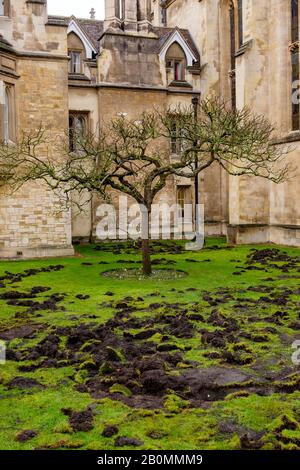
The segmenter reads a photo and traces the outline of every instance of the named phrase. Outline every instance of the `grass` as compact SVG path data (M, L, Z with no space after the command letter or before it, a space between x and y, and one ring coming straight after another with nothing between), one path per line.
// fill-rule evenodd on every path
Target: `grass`
M165 314L179 316L174 304L187 309L186 316L198 314L203 317L192 321L195 333L190 338L170 333L166 340L163 333L156 333L151 339L152 345L173 344L182 356L175 370L167 370L167 374L180 374L191 367L209 370L214 367L233 367L224 362L224 354L237 354L242 363L232 366L250 375L252 381L270 374L270 383L274 387L264 394L249 385L240 388L231 383L226 398L196 404L170 389L163 398L164 405L155 409L131 406L123 399L131 395L130 384L109 384L111 396L107 395L97 398L87 391L78 389L78 384L86 384L88 363L93 361L88 342L81 347L81 365L66 361L57 367L37 368L29 372L21 371L18 367L37 363L35 359L11 360L0 366L0 449L114 449L116 436L125 436L143 441L142 449L240 449L261 441L261 448L300 449L300 390L295 387L275 387L284 372L290 374L298 372L291 362L292 344L297 337L297 331L290 326L299 320L299 264L286 272L279 269L284 263L277 263L277 267L267 266L267 270L247 270L240 275L233 274L242 269L249 254L255 249L274 248L265 246L241 246L227 250L224 239L208 239L205 247L201 252L155 253L153 259L164 258L171 261L158 269L174 269L187 273L186 277L158 279L114 278L103 276L104 272L122 269L139 268L140 254L124 248L115 249L113 245L105 245L103 250L96 250L94 245L76 247L76 256L71 258L23 261L1 261L0 266L0 278L7 272L14 273L60 264L65 267L59 271L42 272L11 284L7 283L0 291L0 295L13 290L26 292L38 285L52 288L49 292L38 294L37 298L40 302L55 293L65 295L57 310L41 310L29 313L27 308L8 304L6 300L0 300L0 335L16 327L33 324L36 332L28 338L15 338L5 343L10 350L26 353L57 328L75 327L83 323L103 325L116 314L116 304L131 296L129 306L137 307L124 322L133 318L141 322L155 319L155 327L165 329ZM239 328L221 349L204 342L204 330L214 333L221 329L208 320L215 309L227 319L237 318ZM89 431L74 431L62 408L83 411L89 407L93 410L93 428ZM268 285L279 295L285 288L290 290L287 303L283 307L279 304L258 302L266 294L249 289ZM45 387L22 389L8 387L9 381L18 376L34 378ZM216 299L220 288L233 295L214 307L207 299L209 295ZM17 440L18 433L28 429L37 431L36 436L23 442ZM117 425L118 435L110 437L101 436L106 425ZM280 309L287 316L275 324L266 320L267 316L275 315ZM150 327L141 323L126 329L133 336ZM298 248L279 248L293 258L299 256ZM235 304L250 299L246 311L237 309ZM60 347L64 348L68 340L67 335L61 334ZM122 338L124 328L119 326L115 328L116 336ZM120 364L126 361L121 350L117 352ZM283 429L275 424L284 419ZM261 341L252 335L264 335ZM89 298L80 301L78 294ZM150 304L159 304L153 311ZM242 441L245 434L250 443ZM216 244L220 249L209 249ZM292 376L292 385L298 381ZM161 305L167 301L167 308Z

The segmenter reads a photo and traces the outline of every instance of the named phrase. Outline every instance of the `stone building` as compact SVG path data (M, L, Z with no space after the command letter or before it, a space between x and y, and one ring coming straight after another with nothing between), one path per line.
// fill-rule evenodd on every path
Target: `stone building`
M203 97L213 92L231 101L233 106L241 107L248 106L258 114L264 114L274 125L277 130L274 137L280 143L290 142L292 151L289 158L297 169L297 173L291 181L278 185L265 180L246 177L224 177L219 179L221 200L225 201L226 207L218 214L213 216L226 221L227 232L230 240L238 243L259 242L272 242L300 246L300 206L298 202L300 197L300 137L299 100L291 100L299 95L299 0L169 0L164 2L166 10L164 16L169 27L176 26L183 28L188 27L200 53L202 66L200 87ZM156 6L156 21L159 21L160 15L158 2L154 2Z
M156 106L190 103L193 97L215 93L232 102L232 106L240 107L246 105L270 118L278 129L276 137L279 142L293 141L293 151L289 156L299 168L300 134L299 105L292 105L293 87L299 78L299 9L297 0L105 0L105 21L47 15L47 0L0 0L0 138L14 141L22 130L35 130L41 123L48 131L58 135L78 129L97 131L99 123L121 112L133 117ZM205 205L206 230L208 234L226 234L234 242L270 242L300 245L299 177L279 186L264 180L230 177L216 164L199 176L200 199ZM48 256L72 253L72 238L86 240L95 234L97 201L91 202L84 214L68 213L55 210L59 202L49 189L40 184L31 183L12 197L2 193L0 201L0 257ZM186 203L193 201L194 188L191 180L171 179L159 198L164 201ZM170 159L177 146L170 145Z

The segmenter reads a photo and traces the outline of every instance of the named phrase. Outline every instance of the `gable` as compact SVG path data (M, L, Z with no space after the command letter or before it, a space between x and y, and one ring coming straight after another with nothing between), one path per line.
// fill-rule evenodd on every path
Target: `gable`
M185 56L186 60L188 66L193 66L194 62L197 62L198 59L195 54L189 46L181 33L178 29L175 29L174 31L167 39L164 43L159 54L161 60L164 61L166 57L166 55L172 45L177 43L177 47L179 45L183 52Z
M87 36L83 31L74 18L70 21L68 28L67 34L70 35L68 34L74 33L81 41L84 47L87 59L92 59L94 54L98 53L97 52L94 46Z

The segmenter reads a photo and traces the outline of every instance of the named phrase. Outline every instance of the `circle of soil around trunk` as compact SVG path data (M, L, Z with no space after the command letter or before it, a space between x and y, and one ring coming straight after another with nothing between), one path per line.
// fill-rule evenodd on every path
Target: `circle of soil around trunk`
M121 280L126 280L130 279L135 280L142 280L146 279L157 280L175 280L189 276L186 272L181 270L161 269L153 270L150 276L148 276L143 273L141 269L129 269L123 268L125 269L117 269L106 271L101 273L104 277Z

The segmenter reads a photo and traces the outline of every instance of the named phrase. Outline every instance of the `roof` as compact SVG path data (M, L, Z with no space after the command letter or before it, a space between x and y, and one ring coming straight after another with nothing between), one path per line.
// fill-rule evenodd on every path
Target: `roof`
M70 16L68 17L64 16L60 16L48 15L48 24L56 26L68 26L71 20L74 19L86 35L93 45L98 51L99 47L99 38L103 32L104 26L104 22L99 20L94 19L90 19L78 18L74 16Z
M62 16L48 16L48 24L52 25L63 26L68 26L71 20L74 19L82 29L92 43L96 50L99 50L99 40L102 35L104 31L104 21L92 19L77 18L73 16L68 17ZM153 26L152 29L153 33L157 35L159 39L159 49L161 49L170 36L174 31L174 30L178 29L189 47L197 59L200 64L200 57L199 52L193 39L190 33L187 29L176 28L162 27L157 27Z
M104 26L104 22L99 20L91 19L77 18L74 16L67 17L65 16L58 16L48 15L48 24L56 26L68 26L71 20L74 19L82 29L97 50L99 47L99 38L103 32Z
M80 26L87 35L97 50L98 48L99 50L99 39L104 29L104 23L103 21L88 19L77 19L77 23L78 22Z
M160 48L162 48L164 44L175 30L178 29L188 45L191 50L197 59L197 62L201 63L200 62L200 55L195 43L190 33L187 29L176 28L162 27L153 27L153 32L160 38L159 40L159 44Z

